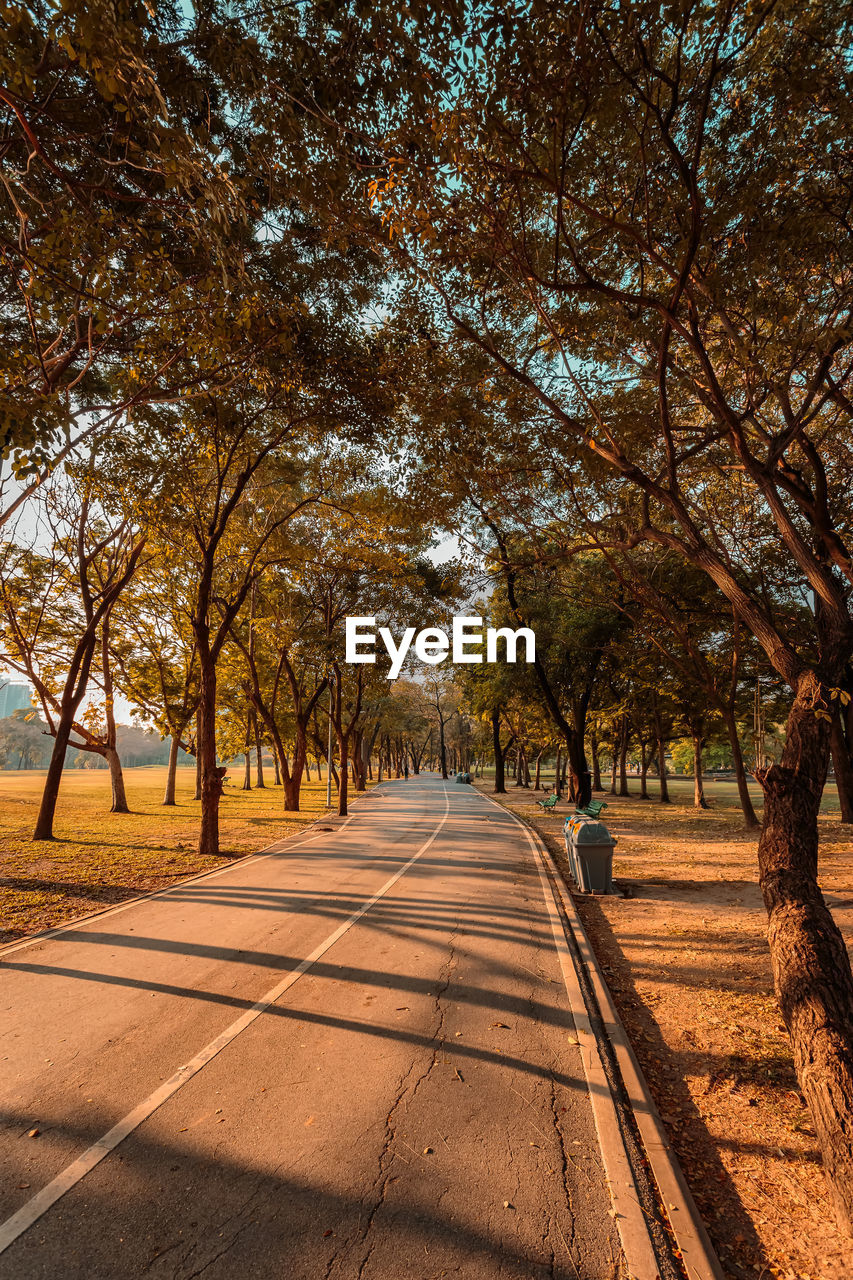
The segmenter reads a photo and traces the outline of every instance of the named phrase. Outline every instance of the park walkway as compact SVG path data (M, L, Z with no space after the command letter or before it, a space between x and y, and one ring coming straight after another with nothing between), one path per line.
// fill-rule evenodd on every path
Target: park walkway
M18 943L0 953L0 1095L3 1099L0 1280L148 1277L316 1280L423 1280L434 1277L600 1280L627 1275L553 931L554 916L531 848L512 818L470 788L425 777L386 784L358 802L352 817L160 895L110 910L48 938Z

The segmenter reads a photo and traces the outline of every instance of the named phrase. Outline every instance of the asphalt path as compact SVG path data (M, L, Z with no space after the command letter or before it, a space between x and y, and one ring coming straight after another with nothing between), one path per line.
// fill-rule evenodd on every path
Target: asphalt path
M516 823L472 789L429 775L383 785L358 802L348 822L283 841L273 852L0 953L0 1223L0 1280L122 1280L126 1277L222 1280L426 1280L449 1275L471 1280L605 1280L625 1273L580 1056L535 857Z

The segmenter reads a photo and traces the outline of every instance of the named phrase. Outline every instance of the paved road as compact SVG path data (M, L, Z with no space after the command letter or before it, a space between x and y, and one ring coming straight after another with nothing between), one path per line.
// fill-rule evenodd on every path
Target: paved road
M385 785L360 801L345 826L282 843L276 852L90 920L80 927L0 954L0 1098L2 1102L0 1220L32 1221L0 1255L0 1280L121 1280L125 1277L221 1280L426 1280L447 1275L472 1280L604 1280L624 1273L583 1073L537 870L527 843L508 817L471 789L424 777ZM80 1156L113 1129L109 1153L81 1177ZM39 1217L37 1195L45 1186L67 1190Z

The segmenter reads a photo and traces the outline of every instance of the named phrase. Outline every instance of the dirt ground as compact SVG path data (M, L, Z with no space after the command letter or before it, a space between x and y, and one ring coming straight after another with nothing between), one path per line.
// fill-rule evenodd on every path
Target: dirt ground
M785 1280L838 1280L853 1275L853 1250L835 1227L810 1118L797 1087L788 1040L774 999L766 938L766 918L757 885L755 834L745 831L730 784L708 782L710 810L693 810L691 784L676 782L672 804L608 796L603 818L617 839L613 876L630 896L596 897L575 893L576 902L726 1273L736 1278L781 1277ZM853 852L850 829L840 825L831 796L821 817L821 886L849 943L853 942ZM517 789L510 780L504 802L537 826L566 869L562 825L573 807L562 801L554 814L542 814L533 792Z
M45 771L0 771L0 945L215 867L231 859L255 852L314 820L325 811L325 782L304 784L300 814L284 814L281 786L242 792L242 769L230 772L220 809L221 858L198 856L199 803L194 800L195 768L179 768L176 807L162 807L166 773L165 766L124 770L130 814L110 814L110 782L106 770L69 770L63 776L53 841L34 844L31 837L44 783Z

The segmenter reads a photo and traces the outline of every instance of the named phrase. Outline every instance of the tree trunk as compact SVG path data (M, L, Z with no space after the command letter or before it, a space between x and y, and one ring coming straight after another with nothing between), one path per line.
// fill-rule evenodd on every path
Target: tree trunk
M665 742L663 738L657 738L657 746L659 777L659 803L670 803L666 770L665 747Z
M266 789L264 774L262 737L258 717L256 712L253 708L251 715L256 754L256 787L259 789Z
M840 819L842 823L853 823L853 768L842 725L840 709L833 716L831 731L831 753L836 785L841 811Z
M243 791L252 791L251 772L251 753L248 751L244 753L244 777L242 787Z
M847 948L818 887L818 815L829 755L830 725L813 713L813 682L804 676L788 718L782 760L763 771L759 779L765 793L764 820L758 851L760 883L769 919L768 934L775 986L782 1015L791 1037L798 1081L811 1113L838 1216L849 1232L853 1223L853 980Z
M111 784L112 801L111 812L116 813L129 813L129 808L127 802L122 767L118 751L113 747L108 747L105 752L105 756L109 768Z
M558 745L556 757L554 791L559 799L562 795L562 745Z
M498 710L493 710L491 717L493 740L493 747L495 759L495 779L494 794L506 794L504 757L500 737L500 714Z
M180 740L179 735L173 733L170 742L169 756L167 770L166 786L162 803L165 806L174 806L176 802L176 773L180 747Z
M747 828L756 828L760 825L750 796L745 766L737 730L737 724L734 714L729 710L725 710L723 714L732 754L740 802Z
M367 779L367 754L369 750L369 743L361 730L356 730L353 742L353 781L357 793L366 791ZM404 743L404 768L408 767L408 747Z
M640 739L641 761L640 788L640 799L645 800L649 799L647 783L647 775L649 763L649 754L647 750L647 744L645 740Z
M284 811L289 812L298 812L300 807L300 797L304 760L304 755L296 748L289 769L285 772L284 783Z
M599 749L599 745L597 735L593 734L590 738L590 751L592 763L592 790L599 792L603 791L600 768Z
M32 840L53 840L53 824L67 746L69 740L74 712L73 707L57 721L57 729L46 777L38 816Z
M541 761L543 752L540 750L536 757L535 766L535 770L534 791L538 791L542 788L540 787L541 767Z
M627 718L623 718L623 722L620 737L619 760L619 795L625 797L630 795L627 779L627 757L630 740L630 733Z
M281 780L279 764L277 753L273 750L274 786L281 786Z
M200 801L202 792L201 785L202 770L200 745L201 719L201 711L199 706L196 711L196 774L194 799Z
M106 747L105 756L110 771L112 799L111 812L118 813L129 813L120 758L116 746L116 727L114 709L114 693L109 642L110 626L110 614L103 620L101 643L103 689L105 698L106 738Z
M348 794L348 741L343 735L339 735L338 739L340 758L340 776L338 796L338 816L347 816L348 812L347 806Z
M700 734L694 733L692 737L694 750L694 807L705 810L709 807L704 793L703 778L703 767L702 756L704 744L704 737Z
M617 779L619 752L619 745L618 740L614 740L610 790L611 795L617 795Z
M199 653L201 682L199 712L198 756L201 772L201 823L198 850L200 856L219 856L219 809L226 769L217 767L215 727L216 689L217 685L215 664L209 654Z

